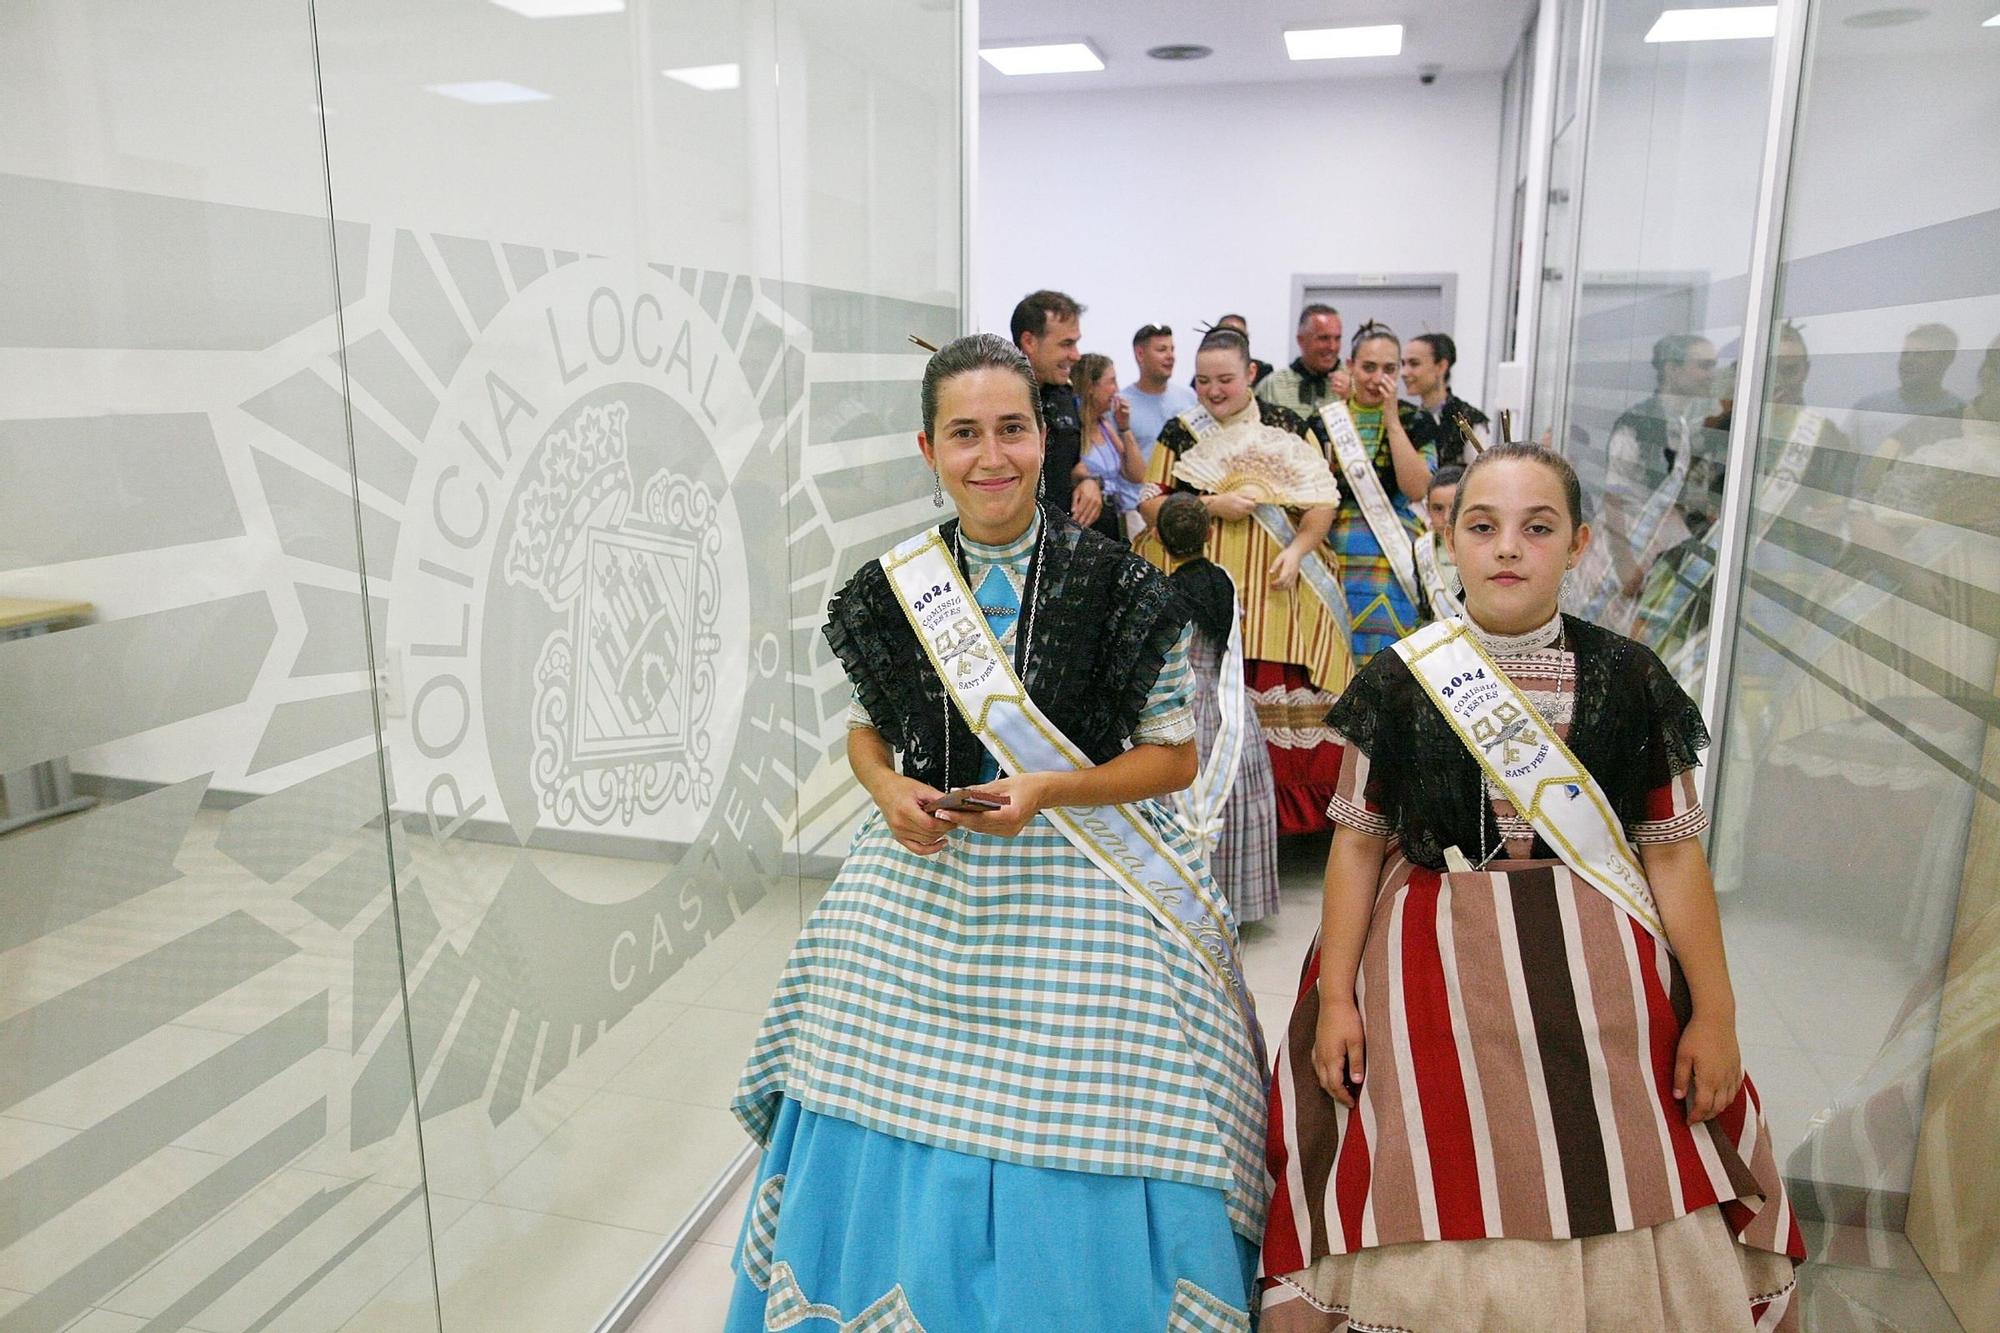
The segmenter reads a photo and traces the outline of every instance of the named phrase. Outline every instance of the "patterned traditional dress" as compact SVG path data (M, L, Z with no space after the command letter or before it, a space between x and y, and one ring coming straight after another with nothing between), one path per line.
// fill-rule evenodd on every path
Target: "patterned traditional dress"
M1198 960L1042 817L1011 840L959 831L947 853L921 858L899 846L878 811L869 813L841 872L796 943L743 1076L734 1110L766 1150L740 1244L730 1332L803 1327L894 1333L1045 1329L1248 1330L1253 1257L1266 1203L1263 1074L1239 1012ZM1090 654L1089 634L1120 642L1120 624L1065 623L1061 601L1081 580L1082 555L1113 571L1127 593L1175 605L1157 574L1064 521L1045 515L1020 540L1000 548L960 541L963 569L988 622L1052 717L1046 683ZM902 673L930 671L912 634L903 653L861 636L844 610L883 578L872 562L837 600L828 634L858 690L852 725L896 731L860 707L871 697L882 714ZM1143 692L1129 740L1178 745L1195 737L1184 611L1153 626L1173 637L1127 685ZM961 732L949 765L958 786L997 775L993 759ZM1173 816L1150 800L1139 805L1154 831L1200 863ZM1045 526L1047 587L1032 593L1033 632L1016 632Z
M1357 672L1378 652L1411 633L1420 625L1419 609L1399 584L1389 561L1353 494L1346 486L1326 544L1337 558L1340 579L1346 591L1352 635L1352 657ZM1397 482L1381 408L1367 408L1350 401L1348 407L1359 436L1376 465L1377 474L1399 520L1412 538L1422 529L1416 510ZM1406 431L1432 471L1438 466L1435 441L1420 441L1410 422L1419 409L1400 403ZM1330 448L1322 422L1316 416L1309 423L1323 448Z
M1248 743L1243 745L1237 773L1224 806L1222 831L1209 861L1218 888L1222 889L1239 924L1247 924L1277 913L1280 903L1273 780L1268 749L1260 743L1255 702L1246 691L1242 696L1242 725ZM1193 707L1203 765L1207 765L1222 725L1222 698L1219 685L1236 598L1232 582L1214 563L1204 559L1183 563L1171 577L1195 615L1188 657L1194 681Z
M1351 674L1349 650L1333 615L1301 582L1285 592L1269 588L1268 568L1282 549L1255 520L1247 518L1214 523L1206 554L1235 580L1241 602L1246 684L1256 704L1260 730L1267 745L1275 788L1278 831L1286 834L1326 829L1324 811L1337 771L1337 757L1321 719ZM1153 455L1141 501L1194 488L1176 480L1172 469L1180 454L1197 443L1187 426L1177 418L1165 424ZM1239 414L1218 422L1225 428L1256 417L1264 423L1304 436L1306 423L1288 409L1255 400ZM1164 570L1173 566L1154 532L1150 530L1134 542L1134 550Z
M1343 738L1344 756L1334 819L1391 842L1355 985L1368 1045L1357 1107L1343 1108L1319 1086L1310 1062L1319 1014L1317 945L1309 957L1274 1079L1269 1161L1277 1188L1263 1252L1265 1333L1361 1329L1754 1329L1792 1327L1793 1266L1805 1257L1752 1082L1714 1120L1691 1126L1671 1089L1678 1039L1691 1008L1686 980L1664 944L1551 855L1529 822L1493 792L1398 655L1385 653L1358 677L1329 720ZM1707 737L1696 711L1650 652L1592 625L1559 617L1536 634L1481 643L1597 778L1635 845L1681 840L1705 828L1692 766ZM1447 846L1498 853L1482 872L1444 872Z

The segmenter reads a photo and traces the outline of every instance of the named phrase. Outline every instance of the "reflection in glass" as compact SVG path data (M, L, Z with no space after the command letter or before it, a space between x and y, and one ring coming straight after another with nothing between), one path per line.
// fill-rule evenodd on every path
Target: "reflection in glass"
M1963 260L2000 240L2000 161L1990 137L1952 138L1949 167L1860 152L1864 109L1894 96L1911 123L1936 130L1991 114L2000 44L1979 42L1981 15L1965 4L1940 5L1888 33L1868 27L1865 4L1814 5L1783 226L1778 298L1741 579L1714 847L1733 944L1761 961L1744 1004L1746 1056L1759 1041L1774 1130L1791 1145L1785 1167L1820 1261L1805 1273L1808 1327L1986 1328L2000 1320L1993 1198L1994 1086L1996 881L1996 683L2000 654L2000 309L1988 278Z

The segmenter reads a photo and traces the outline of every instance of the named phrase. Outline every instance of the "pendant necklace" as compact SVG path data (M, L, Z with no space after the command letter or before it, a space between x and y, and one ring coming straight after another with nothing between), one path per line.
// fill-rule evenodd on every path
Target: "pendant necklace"
M1026 685L1032 651L1032 638L1043 567L1043 560L1048 524L1043 522L1038 533L1031 561L1024 599L1024 613L1017 632L1016 654L1021 678ZM947 791L951 789L952 771L951 744L953 701L948 686L944 695L944 784ZM952 541L952 555L955 566L964 574L964 561L959 531L954 530Z

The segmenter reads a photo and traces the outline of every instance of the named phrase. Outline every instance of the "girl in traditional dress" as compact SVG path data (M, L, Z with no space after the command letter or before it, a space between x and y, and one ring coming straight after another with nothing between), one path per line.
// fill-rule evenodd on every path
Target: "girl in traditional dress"
M1206 554L1233 579L1240 598L1246 684L1255 703L1276 786L1278 831L1284 834L1322 830L1337 771L1337 757L1321 720L1350 675L1344 601L1331 565L1320 552L1339 496L1321 453L1304 440L1304 422L1290 410L1252 397L1248 344L1235 330L1217 329L1206 334L1197 354L1195 384L1201 404L1167 422L1153 451L1139 509L1150 525L1170 492L1197 493L1215 521ZM1326 498L1304 506L1263 504L1255 490L1214 481L1204 490L1179 473L1181 459L1200 444L1214 450L1267 438L1277 431L1300 437L1292 464ZM1173 565L1154 531L1137 539L1134 549L1165 570Z
M1269 755L1259 733L1255 705L1242 685L1236 587L1228 574L1203 555L1212 520L1197 495L1177 494L1167 497L1159 512L1160 540L1176 565L1170 579L1192 614L1194 631L1189 651L1202 771L1199 780L1178 800L1199 835L1209 836L1208 823L1215 822L1213 847L1204 846L1216 885L1228 900L1240 925L1278 913L1280 903L1273 785Z
M1645 648L1557 610L1562 576L1589 542L1575 473L1555 453L1510 443L1481 454L1461 481L1452 531L1469 614L1425 627L1363 669L1329 717L1344 749L1321 927L1276 1066L1269 1157L1276 1190L1263 1256L1266 1333L1343 1329L1744 1330L1794 1326L1793 1269L1805 1256L1753 1086L1743 1078L1714 887L1697 836L1706 824L1693 772L1708 736L1695 706Z
M1459 577L1449 539L1450 515L1464 471L1463 465L1448 464L1435 471L1426 495L1423 528L1412 540L1419 585L1419 613L1422 620L1430 621L1463 614Z
M1227 914L1192 844L1159 800L1196 774L1186 612L1165 578L1131 553L1036 504L1045 447L1032 368L1008 342L983 334L948 344L925 368L919 446L958 515L864 566L830 605L826 636L854 687L848 754L855 776L875 801L843 867L790 954L733 1106L765 1151L740 1241L729 1333L811 1326L948 1333L1038 1329L1245 1329L1268 1186L1261 1164L1265 1076Z
M1419 590L1409 544L1420 528L1416 506L1423 503L1437 459L1435 442L1414 443L1411 427L1420 409L1397 398L1401 353L1399 338L1385 326L1370 321L1356 333L1349 361L1351 390L1347 399L1328 402L1309 423L1342 478L1343 497L1327 540L1344 587L1355 670L1361 669L1376 654L1417 627Z

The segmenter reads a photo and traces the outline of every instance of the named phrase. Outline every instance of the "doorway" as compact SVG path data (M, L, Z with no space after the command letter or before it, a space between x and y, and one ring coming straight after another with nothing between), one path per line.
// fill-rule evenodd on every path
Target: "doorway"
M1429 332L1453 333L1457 279L1456 274L1336 274L1332 275L1295 275L1292 286L1293 313L1314 302L1328 305L1339 311L1348 338L1370 319L1386 325L1402 339Z

